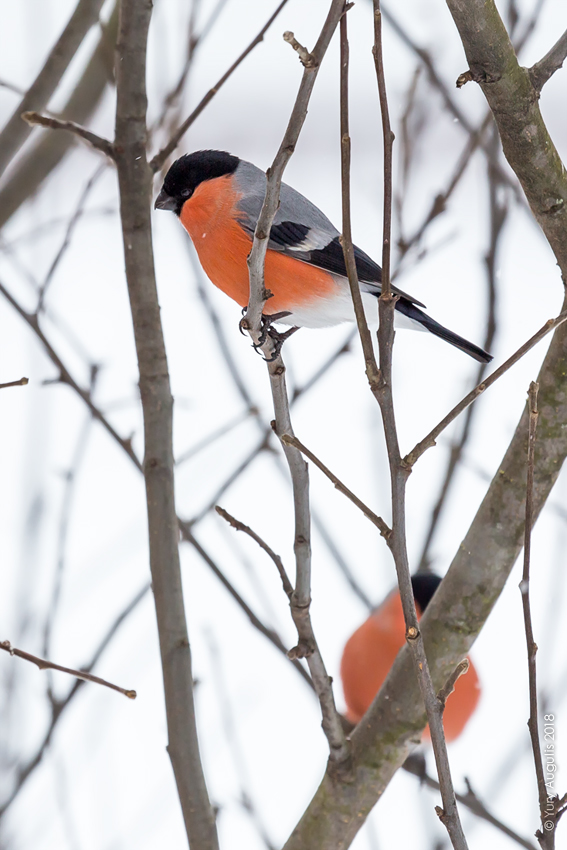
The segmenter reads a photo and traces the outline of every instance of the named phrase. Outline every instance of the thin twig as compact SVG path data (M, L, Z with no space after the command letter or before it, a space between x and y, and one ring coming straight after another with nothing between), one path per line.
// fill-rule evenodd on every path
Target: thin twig
M380 100L384 140L384 226L382 291L379 301L379 321L378 340L380 363L380 381L373 391L381 409L389 461L392 497L392 530L390 542L395 564L406 629L406 636L427 715L440 785L443 808L436 807L436 811L444 825L455 850L466 850L467 846L457 808L442 721L443 707L435 692L417 616L412 588L407 548L405 513L405 489L411 469L401 458L393 403L392 382L392 353L394 338L394 312L396 300L392 295L389 279L391 242L390 238L392 185L391 152L393 137L390 127L382 49L380 0L374 0L374 55Z
M119 692L131 699L135 699L137 695L135 690L128 690L87 672L65 667L38 657L24 651L11 646L10 642L6 640L0 642L0 649L7 651L10 655L18 657L28 661L34 664L41 670L54 670L68 674L84 681L96 683Z
M530 604L530 574L531 534L533 522L533 501L536 431L538 416L537 398L539 387L538 383L532 382L529 389L528 406L529 417L528 422L528 442L524 545L523 573L520 588L522 600L528 660L529 696L530 711L528 725L532 747L537 782L542 831L538 831L536 835L542 847L554 847L554 839L543 826L544 820L548 820L547 804L548 794L545 781L539 732L536 659L537 647L534 638Z
M391 281L390 276L391 254L392 185L392 158L394 134L391 128L387 98L383 57L382 50L382 14L380 6L380 0L374 0L374 40L373 53L380 100L383 136L383 164L384 186L383 221L382 281L382 287L381 292L385 299L391 297Z
M234 528L238 531L242 531L253 539L268 555L272 560L276 567L281 578L284 591L290 599L293 593L293 587L285 570L281 557L275 553L261 537L248 526L238 520L221 507L217 505L215 508L216 512Z
M174 150L185 133L228 79L255 47L262 42L266 32L289 0L282 0L275 11L257 35L237 59L211 89L207 93L188 117L175 132L168 143L151 159L150 166L154 172L159 171Z
M67 695L62 700L52 699L51 704L51 716L47 730L34 755L17 772L17 778L8 796L0 805L0 818L2 817L21 791L27 780L39 765L51 741L55 729L65 710L69 706L76 695L86 683L86 679L77 679ZM150 589L150 585L146 584L131 600L114 620L91 657L90 662L84 666L83 672L92 670L98 662L122 624L143 599Z
M349 51L347 27L347 10L340 20L340 122L341 144L341 187L342 209L342 233L340 237L357 326L364 355L367 378L371 386L378 380L378 370L371 336L368 326L358 279L352 236L350 200L350 179L351 145L349 130L348 74L349 64Z
M108 140L88 130L82 126L72 121L66 121L46 116L32 111L22 113L22 119L32 126L36 125L56 130L62 130L70 132L84 141L113 160L114 158L114 148L112 143Z
M292 446L297 449L310 460L320 469L339 491L358 507L365 516L377 527L381 534L388 542L392 531L382 518L376 514L361 500L333 473L320 461L318 457L305 446L297 437L285 434L281 437L284 445Z
M308 673L297 659L291 659L289 652L275 630L268 627L260 620L224 575L217 565L196 538L190 527L179 519L179 527L184 539L191 544L207 564L248 618L251 624L273 644L286 658L290 659L306 683L314 690L314 684Z
M26 377L22 377L21 379L14 381L0 384L0 389L2 389L17 386L24 386L29 383L29 379Z
M493 373L464 397L429 433L425 438L418 443L404 458L404 463L412 467L425 451L436 444L436 440L454 419L473 402L488 388L504 374L543 338L550 332L567 320L567 311L563 311L558 317L549 320L525 343Z

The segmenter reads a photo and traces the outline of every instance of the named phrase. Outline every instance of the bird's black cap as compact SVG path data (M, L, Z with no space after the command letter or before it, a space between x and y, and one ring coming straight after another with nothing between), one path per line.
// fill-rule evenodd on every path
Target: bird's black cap
M428 605L441 582L441 578L433 573L419 573L412 576L411 581L415 600L421 610L422 614Z
M239 163L239 158L223 151L206 150L195 152L182 156L172 164L165 177L162 189L155 202L155 208L171 210L180 215L184 202L190 198L197 187L204 181L234 173Z

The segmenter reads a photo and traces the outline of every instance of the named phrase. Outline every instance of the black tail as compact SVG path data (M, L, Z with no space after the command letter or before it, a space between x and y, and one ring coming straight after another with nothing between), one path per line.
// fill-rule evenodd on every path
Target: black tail
M396 302L396 309L401 313L410 319L415 321L431 333L463 351L476 360L480 362L488 363L493 359L491 355L486 352L481 348L461 337L455 333L441 325L409 301L402 297Z

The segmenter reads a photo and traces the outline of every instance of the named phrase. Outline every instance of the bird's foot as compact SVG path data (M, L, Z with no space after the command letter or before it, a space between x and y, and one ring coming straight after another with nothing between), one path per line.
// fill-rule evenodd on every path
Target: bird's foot
M274 341L274 350L271 358L263 358L268 362L273 362L279 355L284 342L294 333L298 330L298 327L292 327L288 330L284 332L277 331L272 325L292 314L288 311L281 311L274 314L262 314L261 331L258 341L251 346L256 350L260 349L268 337ZM247 324L243 318L240 323L240 328L241 334L248 330ZM243 315L248 308L243 308Z
M300 328L295 326L284 332L279 332L272 327L268 328L266 333L274 342L274 349L271 358L264 358L265 362L272 362L279 357L283 343Z

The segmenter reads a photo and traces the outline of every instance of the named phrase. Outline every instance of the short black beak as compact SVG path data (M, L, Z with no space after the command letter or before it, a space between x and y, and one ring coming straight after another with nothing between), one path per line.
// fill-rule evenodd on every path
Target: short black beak
M159 194L156 199L154 206L155 209L158 209L174 211L177 209L177 201L172 197L162 188Z

